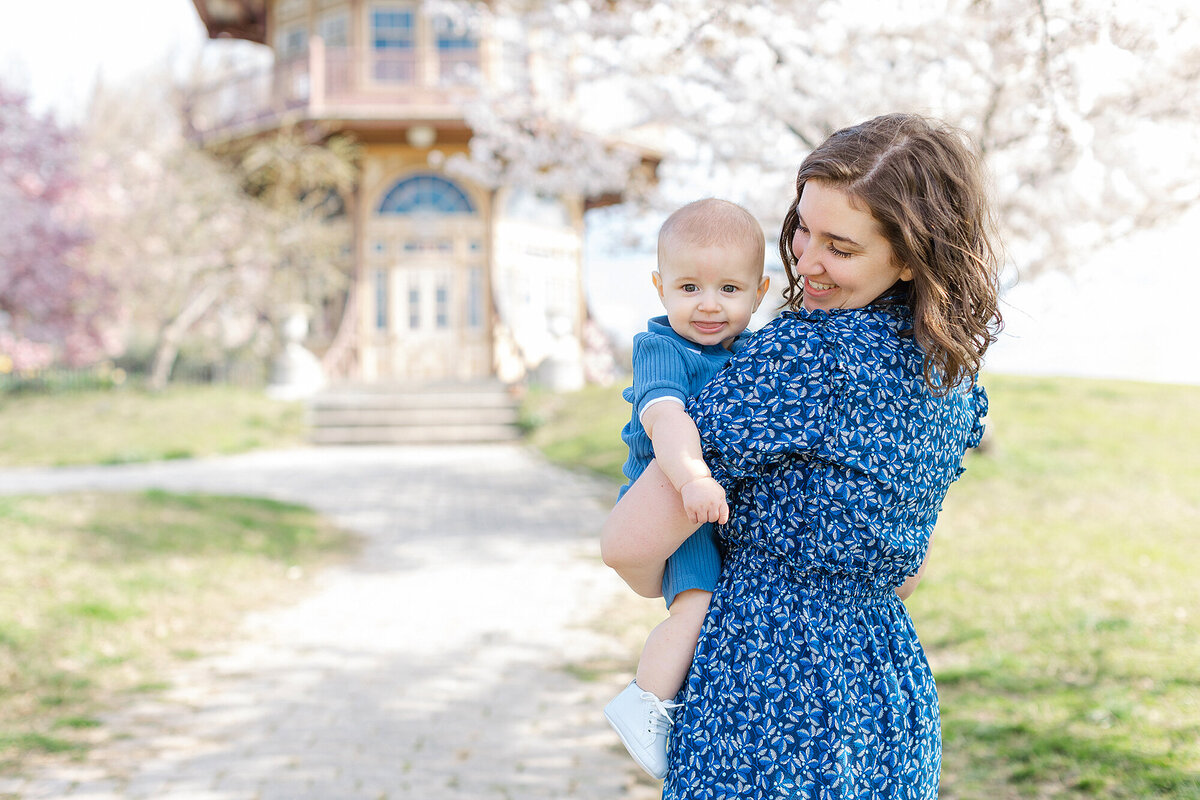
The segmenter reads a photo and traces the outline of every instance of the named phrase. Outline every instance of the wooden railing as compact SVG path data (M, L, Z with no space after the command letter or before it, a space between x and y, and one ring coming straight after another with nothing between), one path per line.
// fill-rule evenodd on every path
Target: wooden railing
M393 52L325 46L319 38L313 38L305 55L277 61L271 67L235 74L209 86L193 90L184 109L194 136L201 139L220 134L272 126L287 114L298 113L313 119L349 113L361 118L404 119L417 107L443 106L453 108L477 91L483 76L478 49L444 50L425 55L413 51Z

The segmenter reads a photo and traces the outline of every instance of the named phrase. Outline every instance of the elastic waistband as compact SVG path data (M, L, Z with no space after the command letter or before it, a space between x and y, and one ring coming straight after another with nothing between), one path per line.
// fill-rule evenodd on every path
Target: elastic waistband
M782 559L759 548L734 546L726 555L726 563L764 574L779 577L814 595L856 605L877 605L889 602L896 598L894 587L888 583L875 582L868 576L830 572L826 570L800 566Z

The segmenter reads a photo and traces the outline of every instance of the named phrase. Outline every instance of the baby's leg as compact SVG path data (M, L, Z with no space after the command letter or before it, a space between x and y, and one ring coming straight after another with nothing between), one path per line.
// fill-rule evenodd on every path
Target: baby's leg
M643 690L651 692L662 700L673 699L682 686L690 666L712 593L697 589L690 589L679 593L671 604L669 617L657 626L648 637L637 670L636 683Z

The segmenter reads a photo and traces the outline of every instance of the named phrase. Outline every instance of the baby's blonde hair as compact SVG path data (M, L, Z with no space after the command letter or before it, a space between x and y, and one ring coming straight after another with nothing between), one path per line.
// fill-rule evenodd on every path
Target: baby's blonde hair
M758 265L763 265L765 253L765 238L761 225L747 210L735 203L715 198L705 198L682 206L670 215L660 229L657 248L658 262L662 264L665 251L669 248L687 244L699 247L728 246L745 247Z

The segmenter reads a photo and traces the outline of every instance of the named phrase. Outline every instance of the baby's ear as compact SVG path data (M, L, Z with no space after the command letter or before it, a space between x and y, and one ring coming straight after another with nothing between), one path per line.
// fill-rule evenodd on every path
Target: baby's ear
M763 275L757 290L757 297L754 306L755 311L764 298L770 286L770 277L767 275Z
M664 286L661 275L657 270L652 273L652 281L661 299L664 294Z

